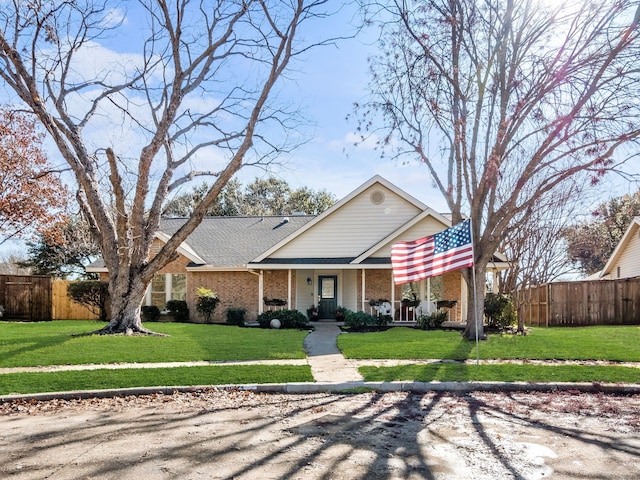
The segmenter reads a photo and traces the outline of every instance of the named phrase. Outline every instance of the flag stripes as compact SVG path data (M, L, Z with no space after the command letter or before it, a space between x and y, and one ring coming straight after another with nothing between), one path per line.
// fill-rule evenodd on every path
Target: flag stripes
M394 284L400 284L417 281L474 265L473 250L471 235L470 220L466 220L461 223L432 236L424 237L413 241L396 243L392 246L391 253L394 280Z

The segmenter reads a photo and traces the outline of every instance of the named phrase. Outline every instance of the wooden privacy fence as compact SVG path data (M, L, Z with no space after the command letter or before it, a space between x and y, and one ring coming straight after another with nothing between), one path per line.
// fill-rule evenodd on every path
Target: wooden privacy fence
M52 301L53 319L58 320L97 320L98 316L89 309L71 300L67 295L67 286L73 282L69 281L57 280L52 283Z
M0 303L4 308L3 319L9 320L30 321L52 321L51 277L45 276L0 275Z
M519 317L524 319L525 324L533 326L572 326L640 324L640 278L630 279L591 281L561 282L545 284L521 290L517 294Z

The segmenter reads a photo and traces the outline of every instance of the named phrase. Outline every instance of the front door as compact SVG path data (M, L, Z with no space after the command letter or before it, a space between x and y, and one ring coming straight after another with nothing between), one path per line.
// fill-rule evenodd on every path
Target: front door
M319 299L318 306L318 314L320 319L335 318L337 307L337 276L319 276L318 283L318 295Z

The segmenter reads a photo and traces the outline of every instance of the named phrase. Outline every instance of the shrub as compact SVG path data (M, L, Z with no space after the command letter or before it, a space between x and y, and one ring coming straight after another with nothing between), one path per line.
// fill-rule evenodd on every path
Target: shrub
M206 323L211 323L212 318L216 308L220 301L220 300L217 294L211 290L203 287L198 288L196 293L197 299L196 304L196 308L199 313L203 315Z
M226 323L231 325L244 326L245 322L246 309L242 308L229 308L226 312Z
M442 311L438 311L432 313L428 315L422 315L418 317L416 324L418 328L423 330L434 329L440 328L445 321L447 320L448 316L446 312Z
M67 287L67 296L75 302L80 304L88 308L99 317L99 321L107 321L107 306L109 302L108 282L93 280L71 282Z
M173 317L176 322L189 322L189 312L187 302L183 300L171 300L166 303L166 308Z
M309 320L313 321L317 321L318 319L318 310L316 306L315 305L311 305L307 310L307 316Z
M308 320L304 314L297 310L288 310L273 311L267 311L258 316L258 322L261 328L269 328L272 319L278 319L281 324L281 328L293 329L296 328L309 328Z
M513 325L517 322L517 314L512 300L509 296L500 294L488 293L485 298L484 307L484 313L487 319L487 326L491 328L496 328L499 330L503 330Z
M372 315L362 311L354 312L344 308L344 316L345 318L344 323L345 327L349 327L349 330L354 331L360 331L377 330L388 325L392 321L392 317L389 315Z
M155 321L159 318L161 313L159 308L154 305L146 305L141 307L141 312L142 316L145 321Z

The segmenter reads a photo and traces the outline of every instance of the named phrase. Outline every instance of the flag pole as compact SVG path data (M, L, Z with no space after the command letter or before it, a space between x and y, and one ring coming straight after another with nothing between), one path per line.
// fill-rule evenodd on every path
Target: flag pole
M474 294L473 296L474 300L473 308L474 312L475 332L476 354L476 364L479 365L479 331L478 327L479 325L478 316L479 318L477 305L478 303L476 282L475 255L475 245L473 233L473 222L470 218L470 230L472 249L473 260L472 273L473 290Z

